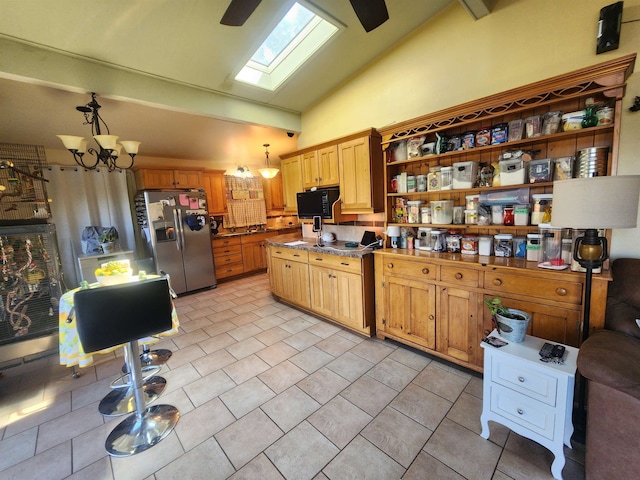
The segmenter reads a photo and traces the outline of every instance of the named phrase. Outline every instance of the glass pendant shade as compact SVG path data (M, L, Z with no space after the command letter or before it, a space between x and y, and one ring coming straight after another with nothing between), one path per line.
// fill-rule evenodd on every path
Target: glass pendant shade
M274 168L262 168L258 170L262 177L268 179L273 178L278 174L279 170L280 169Z
M115 150L117 141L119 137L114 135L96 135L93 137L99 145L104 149Z
M120 143L126 152L127 153L131 155L132 154L137 154L141 142L137 141L120 141Z
M63 135L56 135L62 142L65 148L69 150L73 150L80 151L83 141L85 141L85 146L86 142L84 138L79 136ZM86 152L86 146L85 150Z

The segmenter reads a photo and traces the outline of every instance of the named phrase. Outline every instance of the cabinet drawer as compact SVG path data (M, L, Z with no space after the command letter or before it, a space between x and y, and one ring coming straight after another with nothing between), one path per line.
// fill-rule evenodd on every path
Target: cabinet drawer
M243 258L242 253L237 253L233 254L219 256L214 256L214 265L217 267L222 267L226 265L235 264L233 263L238 263L242 264Z
M217 239L212 240L212 245L214 249L219 248L236 245L241 245L241 236L235 236L233 237L225 237Z
M243 272L243 265L241 261L240 263L236 263L227 265L225 265L218 267L217 264L215 270L216 276L219 279L237 275L241 275Z
M436 280L437 265L431 263L385 257L384 260L384 275L391 275L407 277L416 280Z
M554 435L556 415L554 408L539 402L528 397L498 385L492 385L490 405L491 411L498 415L524 427L528 430L532 431L551 440L554 440Z
M551 406L556 406L557 385L558 381L556 377L544 373L528 367L523 364L511 361L509 362L500 361L496 356L492 363L491 380L494 382L521 393L527 396L545 403Z
M215 258L230 255L241 254L242 250L242 246L239 244L235 245L227 245L218 247L214 247L213 252Z
M362 259L336 255L319 253L313 252L309 252L309 264L323 266L353 273L360 274L362 270Z
M510 274L499 272L485 272L485 288L489 290L493 290L505 293L512 293L532 296L545 299L558 301L575 304L580 304L582 299L582 284L568 281L552 280L545 278L530 277Z
M480 272L476 270L447 266L442 266L441 271L440 280L444 282L448 282L461 285L476 287L479 285Z
M307 251L289 248L277 247L271 247L271 253L272 257L304 263L308 263L308 252Z

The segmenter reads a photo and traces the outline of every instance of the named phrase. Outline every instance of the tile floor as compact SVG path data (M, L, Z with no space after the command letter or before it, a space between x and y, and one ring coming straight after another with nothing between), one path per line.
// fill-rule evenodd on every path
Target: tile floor
M154 479L332 479L551 479L550 466L554 456L546 449L494 423L489 441L479 437L482 396L482 376L389 341L365 338L275 301L270 294L267 275L263 274L218 285L215 289L179 298L176 302L182 332L157 344L174 352L162 373L169 385L157 402L175 405L182 414L175 430L167 438L146 452L127 458L110 458L103 449L106 436L123 418L104 418L96 408L123 363L115 354L96 356L94 365L81 370L82 376L72 380L69 369L59 366L55 355L5 370L0 378L0 479L89 479L93 480ZM572 451L568 448L564 479L584 479L584 447L578 443Z

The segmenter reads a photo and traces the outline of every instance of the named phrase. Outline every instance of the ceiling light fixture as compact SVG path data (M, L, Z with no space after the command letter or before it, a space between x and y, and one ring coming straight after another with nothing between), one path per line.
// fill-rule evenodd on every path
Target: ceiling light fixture
M57 135L65 146L72 154L77 164L83 168L90 170L96 169L102 162L110 172L119 169L130 169L133 165L135 156L141 143L137 141L122 141L117 144L118 136L110 135L109 128L98 112L101 107L96 100L96 93L91 92L91 100L87 105L75 107L78 111L82 112L85 118L85 124L91 125L93 137L99 146L99 150L87 147L87 141L84 137L67 135ZM120 153L123 148L132 159L128 165L117 164ZM83 155L88 152L92 155L91 160L87 161ZM106 131L106 135L102 134L101 123Z
M278 168L273 168L270 166L270 162L268 148L271 145L267 143L262 145L265 147L265 152L266 160L265 158L266 168L262 168L258 170L262 177L266 179L274 178L278 174L279 170Z
M250 171L248 166L238 166L236 172L234 176L241 178L253 178L253 176L251 172Z

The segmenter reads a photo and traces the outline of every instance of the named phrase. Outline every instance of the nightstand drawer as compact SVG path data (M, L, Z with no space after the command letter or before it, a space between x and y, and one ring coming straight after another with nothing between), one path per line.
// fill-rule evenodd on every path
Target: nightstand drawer
M517 362L512 362L494 361L492 363L491 380L494 382L521 393L536 400L543 402L553 407L556 407L556 397L558 381L556 377L543 373Z
M490 408L492 412L550 440L554 440L554 434L556 417L554 408L536 401L526 396L497 385L491 385L491 404Z
M444 266L441 269L440 281L442 281L466 286L477 287L479 283L480 272L477 270L454 267Z

